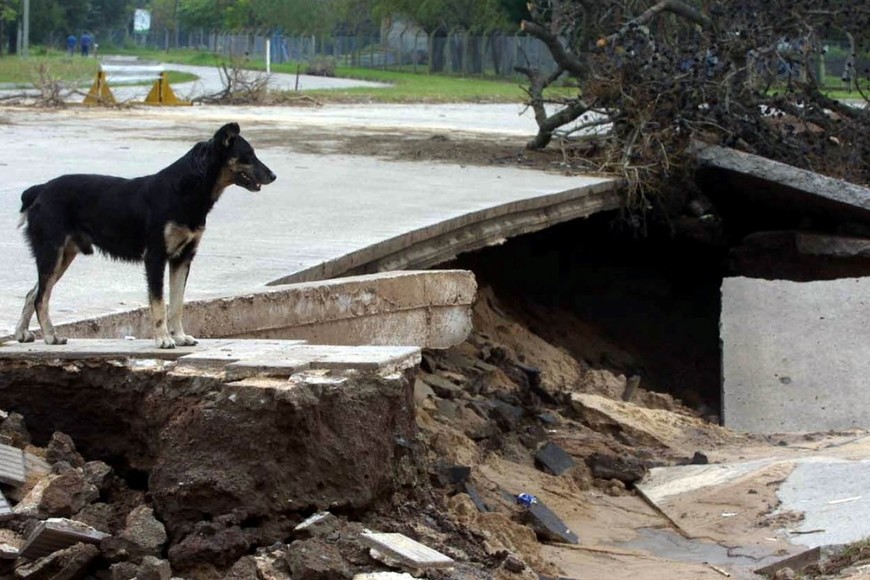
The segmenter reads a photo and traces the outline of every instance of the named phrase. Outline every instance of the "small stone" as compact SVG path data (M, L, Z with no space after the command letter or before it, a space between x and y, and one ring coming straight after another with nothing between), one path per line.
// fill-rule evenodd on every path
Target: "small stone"
M348 565L336 546L318 538L314 538L306 540L297 540L290 544L285 555L285 559L290 569L290 577L296 580L337 580L343 578L353 578Z
M145 505L140 505L133 509L127 516L125 529L119 533L120 537L131 542L137 546L142 553L154 556L160 554L163 547L167 540L167 536L164 525L154 516L153 509Z
M696 451L693 456L691 460L691 465L705 465L709 464L709 459L706 454L699 451Z
M433 374L423 374L421 378L424 382L430 386L437 396L448 399L453 399L460 396L464 392L462 388L451 381L439 375Z
M0 425L0 443L23 449L31 442L31 438L22 415L18 413L12 412L8 416Z
M782 568L775 573L773 577L774 580L793 580L797 577L795 571L788 567L784 567L786 568Z
M138 566L130 562L118 562L111 565L109 569L111 577L111 580L130 580L135 578L139 568Z
M84 465L83 474L86 480L102 492L108 488L112 481L112 477L114 473L113 468L107 464L101 461L89 461Z
M14 577L21 580L31 579L36 580L46 579L57 580L75 580L85 576L91 563L99 557L99 550L95 545L79 543L52 553L46 556L16 568Z
M42 494L42 498L38 505L38 513L54 517L69 517L77 513L87 505L99 498L99 491L85 480L80 470L76 469L70 469L59 475L51 476Z
M526 567L525 563L523 562L515 556L509 554L502 564L502 567L506 570L513 573L518 573L523 571Z
M51 464L61 461L65 461L74 467L83 467L85 462L81 455L77 452L74 442L70 436L61 432L54 432L46 448L46 460Z
M144 557L135 576L136 580L170 580L172 576L171 564L167 561L150 555Z

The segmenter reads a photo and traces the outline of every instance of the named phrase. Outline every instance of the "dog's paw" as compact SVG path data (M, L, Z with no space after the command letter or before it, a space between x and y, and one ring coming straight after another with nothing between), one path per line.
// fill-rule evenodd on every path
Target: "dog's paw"
M173 333L171 336L177 346L192 346L197 344L198 342L194 337L186 334L177 334Z
M174 349L176 346L176 342L168 335L160 337L162 336L155 337L155 347L162 349Z
M23 343L27 343L34 342L35 336L33 332L28 330L21 333L16 333L15 338L18 342Z
M67 344L67 338L54 335L49 335L44 338L45 344L52 345L62 345Z

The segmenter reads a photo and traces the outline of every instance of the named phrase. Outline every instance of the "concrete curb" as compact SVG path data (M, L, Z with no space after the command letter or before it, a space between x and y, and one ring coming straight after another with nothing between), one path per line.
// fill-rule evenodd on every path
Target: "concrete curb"
M471 310L477 287L473 273L461 270L394 272L282 286L248 294L214 299L190 301L185 307L185 330L200 338L240 338L297 339L325 345L409 345L444 349L465 340L472 327ZM152 337L150 313L147 307L57 326L61 334L78 338Z

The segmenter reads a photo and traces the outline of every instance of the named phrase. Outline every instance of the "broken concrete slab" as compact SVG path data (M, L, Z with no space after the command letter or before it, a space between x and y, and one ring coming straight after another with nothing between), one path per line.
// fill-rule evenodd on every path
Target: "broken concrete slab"
M563 449L552 441L549 441L537 451L534 458L536 465L554 475L559 476L574 467L576 463L571 456L566 453Z
M722 285L722 309L720 327L722 347L722 417L724 425L732 429L762 433L824 430L870 427L870 419L864 409L870 401L865 379L870 373L870 332L866 314L870 298L870 278L857 278L801 283L742 278L726 278Z
M49 359L53 358L66 360L99 358L100 359L126 358L174 360L188 354L209 349L217 349L237 341L217 339L203 339L195 346L170 349L162 349L155 347L153 340L147 339L126 340L122 339L105 339L73 338L63 345L46 345L40 341L29 343L6 342L0 345L0 359Z
M476 294L476 282L471 272L459 270L389 272L329 280L290 284L229 297L192 301L185 304L185 329L194 336L214 338L226 337L272 339L298 339L320 344L341 345L412 345L435 348L445 348L462 342L471 330L471 307ZM80 338L101 338L146 337L151 335L150 309L144 308L58 326L60 334Z
M719 146L700 144L695 146L695 155L698 165L698 176L702 183L711 185L704 189L713 196L718 209L728 211L731 206L738 205L737 198L745 204L747 196L752 203L775 208L789 213L818 214L848 221L870 222L870 189L851 183L801 169L760 156Z
M761 564L766 565L782 560L783 552L794 554L798 548L845 544L863 539L870 535L870 501L866 496L866 482L870 476L870 460L848 460L815 453L809 455L803 453L797 458L767 458L742 462L653 468L636 487L641 496L664 515L688 538L732 538L738 533L742 535L741 552L765 559ZM856 452L845 452L846 457Z
M4 444L0 444L0 482L17 487L23 485L26 481L27 476L26 471L25 455L23 450Z
M288 376L307 369L352 370L388 374L417 366L420 361L420 349L416 347L384 346L327 346L298 344L289 346L284 349L270 351L231 363L226 366L227 379L235 381L252 376ZM181 358L179 364L184 365L187 358Z
M454 563L453 559L400 533L379 533L366 530L362 533L360 537L362 543L412 569L441 568L451 567Z
M41 343L13 344L0 347L0 360L12 360L23 358L30 360L121 359L130 360L160 358L175 360L175 369L194 368L206 368L217 371L226 370L228 380L234 381L256 376L288 376L305 369L354 370L386 374L417 366L421 360L420 348L412 346L348 346L310 345L298 340L229 339L206 339L194 346L172 349L155 349L151 340L71 339L67 345L45 345ZM0 448L0 462L3 456Z
M38 524L29 535L20 551L20 556L29 559L36 559L64 549L79 543L97 544L109 535L79 522L63 518L51 518Z

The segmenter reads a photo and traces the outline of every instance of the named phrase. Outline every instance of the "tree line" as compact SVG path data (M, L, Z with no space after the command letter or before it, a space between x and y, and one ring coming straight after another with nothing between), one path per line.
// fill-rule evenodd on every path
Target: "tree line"
M86 30L99 35L100 31L126 29L131 33L134 9L150 10L152 31L201 30L250 30L275 31L287 34L327 35L332 34L377 34L384 18L399 16L413 21L427 32L455 29L516 31L521 20L527 17L526 0L178 0L30 0L30 40L32 44L61 45L68 34L79 34ZM14 52L22 19L22 0L0 0L0 51Z

